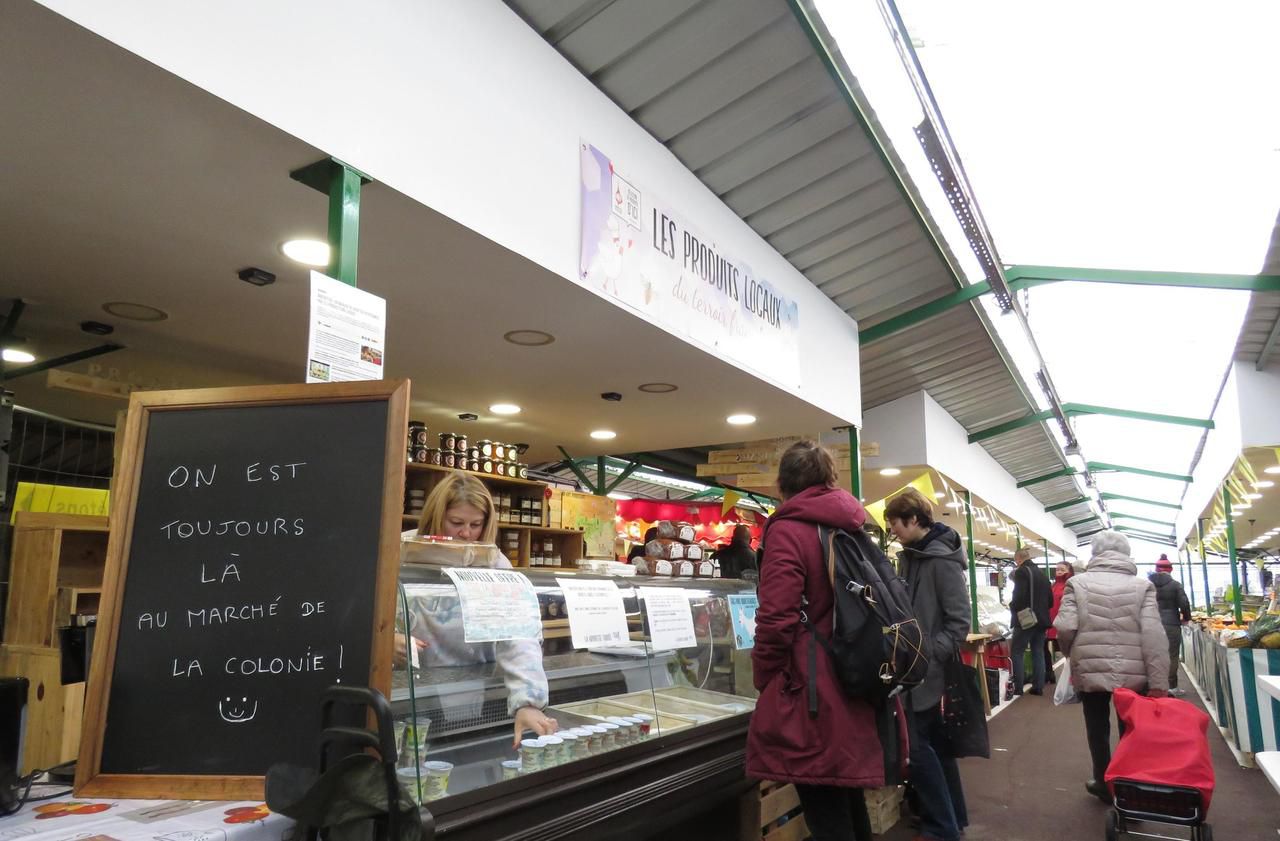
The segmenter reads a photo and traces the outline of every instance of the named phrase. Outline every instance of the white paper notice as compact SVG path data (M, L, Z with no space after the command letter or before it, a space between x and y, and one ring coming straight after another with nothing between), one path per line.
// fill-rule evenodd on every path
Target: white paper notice
M311 275L311 302L306 383L378 380L383 379L386 303L384 299L314 271Z
M565 599L573 646L576 649L629 642L629 634L621 592L612 580L581 580L562 577L557 577L556 581L561 588Z
M510 570L479 568L444 568L445 572L453 582L459 595L464 629L464 641L469 644L476 643L539 638L542 628L540 611L536 593L529 579L521 573Z
M689 599L684 589L677 588L639 587L648 620L651 644L654 649L690 648L697 644Z

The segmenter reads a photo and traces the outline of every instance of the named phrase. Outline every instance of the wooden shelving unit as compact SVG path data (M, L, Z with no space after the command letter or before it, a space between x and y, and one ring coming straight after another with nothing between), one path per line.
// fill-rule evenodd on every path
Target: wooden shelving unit
M519 568L575 569L577 561L583 556L582 531L539 525L519 524L498 522L499 547L504 546L500 533L514 531L520 533L518 557L511 562ZM510 494L514 500L537 499L542 501L544 523L547 516L546 495L547 485L541 482L468 471L461 471L478 479L494 494ZM408 463L406 467L405 485L407 489L423 490L429 495L432 489L453 470L430 464ZM535 553L533 543L535 537L540 540L551 536L555 550L561 556L561 565L531 567L530 559ZM418 516L402 515L402 523L406 530L417 525Z

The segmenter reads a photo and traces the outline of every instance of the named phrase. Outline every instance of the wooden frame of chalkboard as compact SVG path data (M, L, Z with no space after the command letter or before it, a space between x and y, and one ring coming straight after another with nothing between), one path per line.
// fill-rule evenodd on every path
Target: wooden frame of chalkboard
M311 491L303 481L294 492L278 485L280 496L294 506L288 517L297 517L303 528L293 530L294 519L289 519L285 529L265 532L280 537L280 543L258 549L264 578L274 574L273 587L283 582L333 582L336 576L350 575L360 586L326 595L339 609L322 618L327 634L349 632L351 625L371 641L366 655L361 651L345 651L347 660L358 665L346 671L353 685L364 684L389 696L404 485L404 439L408 419L410 381L373 381L374 382L249 387L136 393L131 398L117 474L96 643L87 690L74 793L82 796L227 800L259 799L264 796L264 766L251 771L229 767L260 748L263 739L278 738L279 726L271 728L270 715L257 722L258 735L252 733L253 719L244 717L245 708L223 708L224 685L200 684L203 695L211 695L216 708L203 704L164 703L166 688L205 679L203 669L193 674L190 661L175 659L172 674L155 674L155 661L141 678L135 664L147 659L138 653L142 633L156 629L156 615L138 614L136 597L131 605L128 584L137 590L151 584L161 596L179 592L192 581L216 585L240 585L243 574L231 564L186 563L217 552L210 549L189 549L174 541L155 549L157 510L172 487L194 494L210 490L216 475L223 486L215 500L230 513L271 493L273 477L289 478L289 470L276 471L262 456L263 441L320 441L320 453L306 457L317 462L318 480L302 475L306 462L295 457L294 479L312 479ZM236 619L259 619L269 614L271 597L265 606L176 610L171 632L188 633L193 627L207 630L215 611L220 625L209 632L214 635L246 625L253 641L288 639L280 624L228 624L228 612L238 612ZM231 660L208 663L208 673L215 680L237 682L252 679L243 675L275 677L275 660L242 657L236 670ZM311 684L342 682L329 676L343 673L341 645L338 656L321 657L318 640L315 652L307 642L305 661L298 670ZM174 734L165 735L165 718L171 730L193 739L212 738L229 769L201 765L205 754L172 746ZM218 546L200 543L201 535L225 533L225 541L239 536L250 555L258 539L253 533L241 535L240 520L218 532L168 528L165 538L197 538L186 546ZM281 600L280 622L296 621L298 616L314 616L324 603L318 601ZM287 749L297 754L297 759L314 761L319 726L310 737L287 741ZM206 463L203 470L198 468L203 445L209 453L242 456L235 464L222 464L224 480ZM335 487L335 478L364 483L364 490L349 517L347 507L336 518L331 506L352 504L351 493L346 487ZM287 722L311 715L310 706L290 687L282 690L285 702L299 702L287 711ZM120 748L133 740L148 746L164 745L161 757L121 759L132 747ZM307 565L295 563L286 576L278 572L280 560L308 540L303 558ZM235 437L235 432L252 428L256 416L262 435L246 441ZM361 543L330 549L350 531L361 535ZM280 419L308 420L307 429L287 428L282 432ZM124 656L120 657L123 611L130 609ZM337 555L329 570L313 568L324 563L323 552ZM224 590L223 603L253 597ZM205 436L191 435L194 424L203 416ZM341 430L313 428L323 425L326 416L343 428ZM131 564L148 578L130 582ZM354 589L373 599L355 606ZM313 512L318 528L312 528L300 515ZM154 581L158 559L164 563L159 586ZM316 535L284 543L310 529ZM246 562L243 577L251 579L254 571ZM132 707L149 705L140 718ZM160 640L167 669L170 653ZM112 719L113 703L124 723ZM315 718L319 721L319 697L315 698ZM188 712L198 706L201 719ZM245 522L262 513L244 514ZM174 467L174 454L185 460ZM167 517L179 508L158 512ZM347 458L347 465L327 463ZM275 517L273 527L287 520ZM215 638L198 637L198 644ZM305 507L313 500L319 509ZM238 738L244 750L233 747ZM354 419L364 419L364 429Z

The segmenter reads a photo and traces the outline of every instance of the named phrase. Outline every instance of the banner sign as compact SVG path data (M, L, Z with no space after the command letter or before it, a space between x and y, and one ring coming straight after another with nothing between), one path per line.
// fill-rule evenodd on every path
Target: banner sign
M620 173L614 162L592 145L580 143L582 227L580 282L650 322L795 392L801 387L798 346L799 314L797 303L719 243L688 223L675 207Z

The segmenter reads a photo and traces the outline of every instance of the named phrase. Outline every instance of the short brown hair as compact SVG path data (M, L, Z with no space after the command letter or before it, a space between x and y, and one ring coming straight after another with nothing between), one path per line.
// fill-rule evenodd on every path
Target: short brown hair
M778 472L778 488L784 497L789 498L811 487L817 486L834 487L838 481L838 474L834 459L828 451L813 441L800 441L788 447L781 459Z
M922 528L930 528L933 524L933 505L922 493L914 488L909 487L888 502L885 509L885 520L894 519L899 520L905 524L914 518L918 526Z

